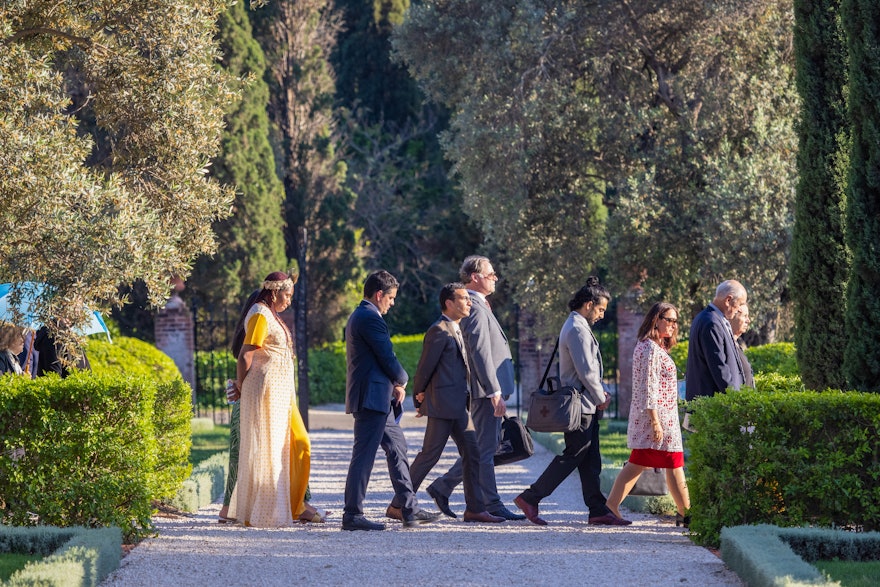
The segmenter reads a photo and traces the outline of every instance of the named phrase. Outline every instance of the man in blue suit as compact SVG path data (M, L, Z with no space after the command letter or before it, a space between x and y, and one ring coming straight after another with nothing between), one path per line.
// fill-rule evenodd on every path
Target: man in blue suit
M440 515L418 510L410 474L405 438L396 418L401 412L408 376L393 351L389 330L382 316L394 305L399 283L388 271L378 271L369 275L364 285L364 298L349 318L345 331L347 366L346 391L346 412L354 415L354 442L351 461L346 481L342 530L383 530L385 525L367 520L363 513L363 503L378 447L382 447L386 454L390 474L397 501L402 502L401 515L404 526L409 527L435 520Z
M739 390L744 382L744 370L738 355L731 326L729 321L747 300L747 293L742 284L735 280L726 280L717 287L715 297L711 303L695 317L691 324L686 372L686 397L688 401L700 396L711 396L718 392L723 392L728 388Z

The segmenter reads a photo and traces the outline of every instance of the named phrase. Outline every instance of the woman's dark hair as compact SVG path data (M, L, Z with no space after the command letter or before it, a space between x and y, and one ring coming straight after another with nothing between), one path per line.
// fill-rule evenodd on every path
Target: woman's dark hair
M261 290L255 290L249 297L243 306L237 323L233 333L231 348L233 357L237 359L242 347L246 331L245 320L251 308L256 302Z
M678 312L674 305L663 302L658 302L653 305L645 317L638 331L638 341L648 339L652 340L664 349L668 350L677 343L678 326L676 321L672 336L668 338L660 338L659 333L658 322L661 317L666 315L670 310L676 313L676 317L678 317Z
M600 283L598 277L592 276L587 278L585 285L578 290L568 304L569 310L574 311L580 308L586 303L590 302L597 303L603 298L610 302L611 297L609 293Z

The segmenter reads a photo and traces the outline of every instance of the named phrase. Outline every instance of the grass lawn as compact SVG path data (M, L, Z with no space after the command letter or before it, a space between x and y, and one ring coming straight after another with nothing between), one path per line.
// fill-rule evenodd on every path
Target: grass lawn
M33 561L39 561L44 556L36 554L32 555L28 554L6 553L0 555L0 581L4 582L8 580L13 573L25 567L26 563Z
M628 460L631 451L627 446L627 436L626 434L627 422L622 420L614 420L602 419L600 422L600 449L603 462L609 465L617 466L621 466Z
M196 465L216 453L228 450L229 446L229 425L215 425L212 430L194 432L192 436L192 448L190 454L190 463Z
M820 570L830 576L832 580L839 581L842 587L872 587L880 584L880 561L853 562L849 561L818 561L813 564Z

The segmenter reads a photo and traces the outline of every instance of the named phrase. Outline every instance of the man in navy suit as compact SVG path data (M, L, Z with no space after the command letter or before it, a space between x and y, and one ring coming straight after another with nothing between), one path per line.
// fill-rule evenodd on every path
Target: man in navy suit
M731 326L729 321L747 300L747 293L742 284L735 280L726 280L717 287L715 297L711 303L695 317L691 324L686 372L686 397L688 401L700 396L711 396L718 392L723 392L728 388L739 390L744 382L744 370L738 355Z
M382 447L385 452L396 499L402 503L401 515L404 526L409 527L435 520L438 515L418 510L409 470L406 440L394 414L401 412L408 376L393 351L389 330L382 316L394 305L399 283L388 271L378 271L369 275L364 285L364 299L351 315L345 330L347 366L346 391L346 412L354 415L354 442L351 461L346 481L342 530L383 530L385 525L367 520L363 513L363 503L378 448Z
M412 463L410 470L415 491L439 460L451 435L463 460L463 479L466 507L463 521L500 523L505 519L486 512L479 480L479 452L475 430L470 414L469 369L467 354L459 324L461 319L469 315L472 303L463 283L451 283L444 286L440 292L441 318L434 323L425 334L422 351L414 379L413 396L420 413L428 418L422 449ZM400 505L392 502L392 508Z
M490 514L509 520L524 520L525 516L511 512L503 503L498 493L494 468L494 456L500 440L502 418L506 412L505 400L513 393L515 387L514 370L508 339L491 309L487 297L494 293L498 278L489 259L482 256L474 255L466 258L458 272L464 284L472 301L471 313L460 322L468 355L470 370L471 414L475 428L480 455L480 484L483 490L486 509ZM427 491L444 514L456 518L448 503L452 491L463 479L462 462L459 458L449 471L428 486Z

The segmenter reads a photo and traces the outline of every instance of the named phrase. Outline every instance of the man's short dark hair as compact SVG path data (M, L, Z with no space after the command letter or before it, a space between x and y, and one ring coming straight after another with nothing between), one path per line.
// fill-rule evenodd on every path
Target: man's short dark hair
M385 270L379 270L369 275L364 284L364 298L371 298L379 291L386 293L393 289L399 288L399 283L395 277Z
M446 308L446 301L455 299L455 290L466 289L465 285L459 282L453 282L445 285L441 288L439 299L441 312L445 312Z

